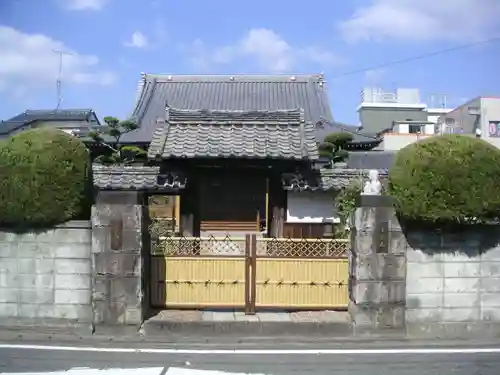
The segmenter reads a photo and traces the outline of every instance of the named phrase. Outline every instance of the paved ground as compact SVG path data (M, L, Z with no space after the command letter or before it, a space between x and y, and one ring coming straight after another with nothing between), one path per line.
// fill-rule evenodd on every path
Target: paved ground
M276 312L259 312L254 315L247 315L243 312L223 311L181 311L169 310L160 312L145 323L143 331L146 336L162 336L176 334L189 334L197 336L206 336L224 334L239 337L251 335L302 335L306 333L315 336L320 336L324 335L342 337L351 336L351 329L349 322L349 316L348 312L328 311Z
M72 347L68 351L61 348L52 349L46 346L37 348L27 345L19 348L0 344L0 373L40 373L54 371L65 371L79 367L85 367L93 369L115 369L113 375L126 374L122 369L142 369L139 373L143 375L212 375L205 372L188 372L180 373L175 369L224 371L220 375L234 373L279 375L302 374L329 375L334 374L363 375L498 375L500 367L500 346L484 348L479 344L472 348L465 348L451 345L446 348L432 348L432 343L423 344L420 349L402 344L392 347L372 345L369 349L359 345L344 349L334 349L328 344L319 345L295 343L292 348L277 343L266 345L257 343L239 346L193 344L192 346L151 348L136 345L135 349ZM67 375L90 375L99 373L71 371ZM155 368L148 371L144 368ZM106 375L106 371L98 374Z
M349 323L349 315L347 311L311 311L289 312L258 312L254 315L247 315L243 312L225 311L192 311L170 310L166 310L160 312L149 321L154 322L163 322L167 321L188 322L286 322L301 323L306 322L329 323L333 322L340 323Z

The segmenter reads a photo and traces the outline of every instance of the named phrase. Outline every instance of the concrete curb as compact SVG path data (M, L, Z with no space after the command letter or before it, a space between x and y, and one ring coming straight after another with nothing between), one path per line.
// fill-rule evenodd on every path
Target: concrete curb
M145 337L153 337L169 335L179 335L203 337L216 335L245 337L244 336L309 336L348 337L352 337L352 330L349 324L336 322L227 322L206 322L208 321L196 322L162 321L151 321L144 324L143 328Z

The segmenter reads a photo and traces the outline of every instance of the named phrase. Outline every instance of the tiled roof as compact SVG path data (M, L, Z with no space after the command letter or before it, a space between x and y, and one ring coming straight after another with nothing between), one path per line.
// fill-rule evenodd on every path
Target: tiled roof
M330 191L339 190L348 186L353 180L367 180L369 170L363 170L347 168L344 166L339 166L332 169L322 169L306 176L299 174L289 174L283 175L282 179L283 189L290 191L295 191L299 192L304 191L318 191L316 190ZM380 179L386 178L388 173L387 170L378 170Z
M171 173L161 175L159 167L139 166L104 166L93 164L93 174L94 186L104 190L112 190L116 189L125 190L170 190L183 189L186 184L186 179L178 175Z
M152 139L148 153L148 158L160 158L229 157L249 158L302 159L315 160L319 157L314 132L314 126L304 121L303 110L246 111L222 110L189 110L168 108L165 124L159 126Z
M320 138L323 139L329 134L337 132L346 132L352 134L353 138L352 143L369 143L378 144L382 142L382 139L375 134L371 134L363 133L359 132L359 127L351 125L344 124L339 122L335 122L331 123L327 120L323 120L317 127L317 134L321 134Z
M374 169L386 170L391 167L394 161L397 151L356 151L350 152L347 161L347 167L354 169L367 169L365 170Z
M237 110L247 111L273 110L284 110L303 107L305 120L314 125L323 118L331 122L333 120L322 75L264 75L182 76L156 75L144 74L140 81L136 105L132 115L137 118L140 126L138 130L125 135L122 140L128 142L150 142L157 125L157 119L164 119L167 106L183 109Z
M8 120L0 122L0 134L8 134L17 129L30 123L37 121L84 121L89 120L89 118L95 115L92 109L69 109L67 110L28 110L11 118Z

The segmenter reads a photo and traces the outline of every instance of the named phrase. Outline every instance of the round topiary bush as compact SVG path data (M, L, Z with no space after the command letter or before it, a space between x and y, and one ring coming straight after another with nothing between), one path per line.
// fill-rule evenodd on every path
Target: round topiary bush
M459 135L442 135L428 138L412 144L399 151L389 172L389 193L394 198L397 209L402 217L412 220L428 222L457 223L484 222L500 217L500 150L480 139Z
M47 129L36 129L23 132L4 140L0 145L0 225L25 228L42 227L63 222L77 217L84 210L89 197L89 171L90 165L88 152L84 144L78 139L59 130Z

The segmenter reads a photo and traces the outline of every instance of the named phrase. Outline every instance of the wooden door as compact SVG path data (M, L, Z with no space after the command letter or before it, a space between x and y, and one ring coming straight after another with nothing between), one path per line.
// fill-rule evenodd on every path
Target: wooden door
M265 216L266 186L266 181L264 177L256 173L230 170L214 171L210 173L205 173L200 180L200 222L202 231L223 231L254 232L260 230L260 219Z

